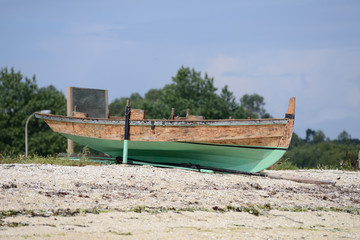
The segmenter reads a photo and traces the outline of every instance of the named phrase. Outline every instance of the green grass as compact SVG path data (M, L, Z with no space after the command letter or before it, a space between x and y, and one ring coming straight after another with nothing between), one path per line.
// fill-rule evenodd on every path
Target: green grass
M74 166L99 165L102 163L90 161L86 156L85 156L78 160L73 160L69 158L63 158L51 156L44 157L36 155L31 155L27 157L23 155L1 155L0 153L0 164L51 164L55 165Z
M102 163L98 161L93 161L88 158L90 151L88 147L84 146L82 149L81 154L79 151L79 155L81 158L75 160L75 159L70 158L70 154L66 157L46 156L48 157L41 156L34 154L27 156L20 154L17 155L13 154L4 154L0 153L0 164L51 164L55 165L74 166L98 165L102 165Z
M272 166L267 169L269 170L296 170L299 168L291 162L290 163L289 159L281 158L283 159L281 159L273 165Z

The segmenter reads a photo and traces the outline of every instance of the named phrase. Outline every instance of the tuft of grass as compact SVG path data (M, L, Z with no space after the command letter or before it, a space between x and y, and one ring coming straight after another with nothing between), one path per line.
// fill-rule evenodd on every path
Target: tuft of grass
M33 217L42 217L59 216L68 217L80 215L93 214L97 214L110 212L110 210L94 207L96 208L84 209L67 209L45 210L40 209L30 210L8 210L0 211L0 220L9 217L16 216L25 215Z
M259 216L260 214L259 208L256 206L249 206L251 207L247 207L243 208L243 211L256 216Z
M290 163L289 158L283 158L281 159L273 165L270 167L266 169L270 170L295 170L299 169L298 167L291 162Z
M244 210L240 207L237 207L229 205L228 204L225 208L226 211L230 211L241 212Z
M0 219L3 218L13 216L17 216L19 211L11 210L4 210L6 211L1 211L0 214Z
M183 208L161 207L155 207L139 206L131 207L131 208L127 210L127 212L131 212L142 213L144 212L153 214L169 212L169 211L178 212L193 212L197 211L208 212L219 212L223 213L228 212L246 212L253 215L258 216L262 214L262 211L268 211L272 209L273 209L269 203L262 206L260 205L254 205L246 207L244 207L228 205L223 208L216 206L212 207L211 209L201 208Z
M144 206L137 206L133 208L132 208L129 210L130 212L141 213L147 210L145 208Z
M1 220L0 221L0 227L5 226L14 228L15 227L20 227L29 226L29 224L28 223L18 222L5 222Z
M130 232L123 233L109 230L109 232L116 235L125 236L130 236L133 234Z
M313 210L309 208L299 207L301 206L294 206L296 207L291 207L279 208L278 210L282 211L293 212L307 212Z

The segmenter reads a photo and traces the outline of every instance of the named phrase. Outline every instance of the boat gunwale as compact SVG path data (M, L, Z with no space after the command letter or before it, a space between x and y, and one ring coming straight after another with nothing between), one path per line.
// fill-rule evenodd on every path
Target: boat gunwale
M267 119L226 119L204 120L162 120L158 119L134 120L130 120L130 125L147 126L224 126L257 125L285 125L289 123L289 118L271 118ZM117 125L125 125L125 120L106 118L80 118L49 114L35 113L36 117L41 119L48 120L65 122L76 123L96 124Z

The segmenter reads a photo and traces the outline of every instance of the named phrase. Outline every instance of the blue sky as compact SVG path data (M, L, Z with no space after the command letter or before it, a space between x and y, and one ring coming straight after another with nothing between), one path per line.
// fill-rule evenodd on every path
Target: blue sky
M109 101L138 92L142 95L152 88L161 88L168 83L182 65L193 68L214 78L215 86L220 89L227 84L238 100L244 94L257 93L265 98L266 108L274 117L283 117L290 97L296 97L296 111L295 132L304 138L306 129L322 130L331 139L336 138L341 131L345 130L354 138L360 138L360 1L342 0L293 1L287 0L245 1L238 0L210 1L185 0L179 1L154 1L64 0L59 1L39 0L0 0L0 67L13 67L29 77L36 75L37 82L40 87L53 85L65 94L67 86L109 89Z

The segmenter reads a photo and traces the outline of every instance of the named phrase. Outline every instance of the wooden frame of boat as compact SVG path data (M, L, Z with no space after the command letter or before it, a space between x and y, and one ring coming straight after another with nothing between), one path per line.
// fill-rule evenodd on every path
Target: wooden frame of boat
M129 159L157 164L180 165L191 165L203 168L212 168L251 172L258 172L272 165L279 160L288 148L291 140L293 130L295 114L295 98L290 98L289 107L284 119L237 119L205 120L201 117L188 115L184 118L174 118L172 113L172 120L145 120L145 111L132 109L130 115L128 150ZM106 118L87 118L85 113L76 113L70 117L47 114L35 113L35 117L43 119L52 130L80 144L115 157L121 157L123 153L123 147L125 131L125 119L112 117Z

